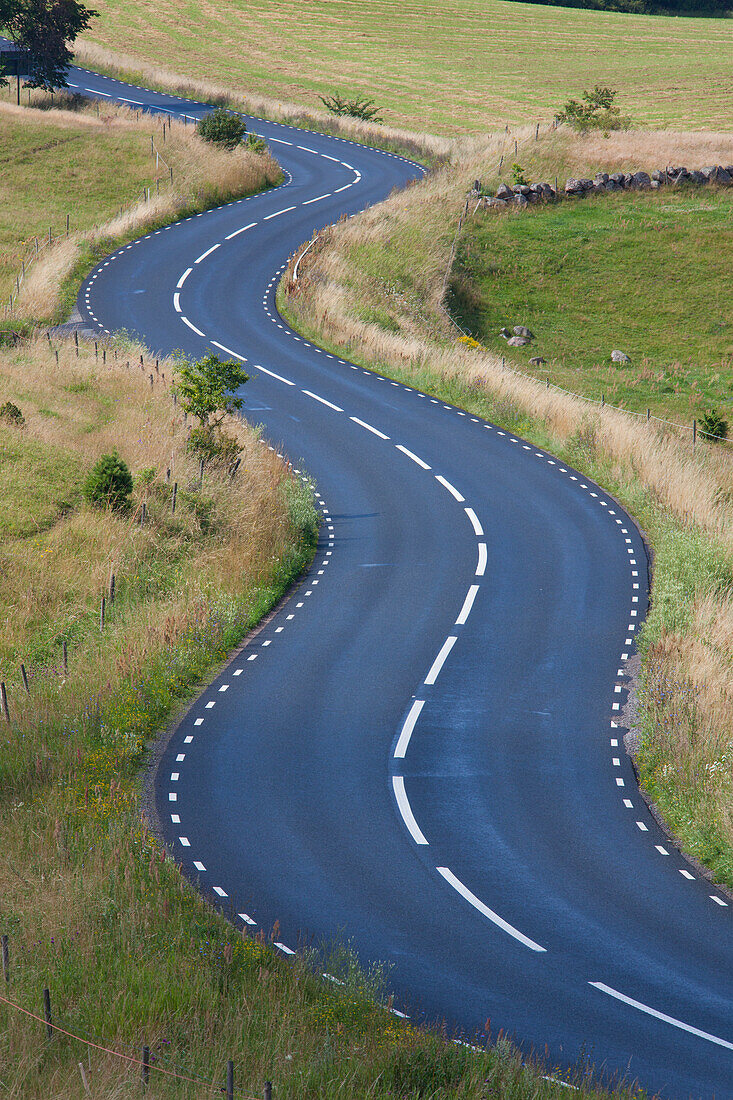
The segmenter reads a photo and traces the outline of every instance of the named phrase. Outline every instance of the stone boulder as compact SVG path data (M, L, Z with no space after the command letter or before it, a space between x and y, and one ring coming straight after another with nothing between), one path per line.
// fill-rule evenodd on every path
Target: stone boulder
M496 198L502 200L511 200L513 197L513 193L511 189L506 184L502 183L498 188L496 194Z
M539 357L533 357L529 359L529 365L536 367L542 366L546 364L546 360L544 358L537 356Z
M507 341L508 345L512 347L521 347L525 346L530 343L530 340L524 337L520 336L513 336Z
M516 206L522 207L526 207L529 203L527 197L521 193L514 196L514 202Z
M526 326L518 325L513 326L513 335L525 338L528 340L534 339L534 335Z
M702 172L698 170L692 170L689 174L692 181L698 185L702 185L707 184L708 180L706 176Z
M638 171L632 175L632 186L637 189L649 189L651 182L650 176L645 171Z
M610 178L609 173L601 172L597 173L594 179L594 184L607 184Z
M624 174L619 172L620 173L614 173L610 176L610 180L619 188L623 188L625 185L625 178Z
M565 188L565 193L569 195L578 195L583 194L584 188L581 180L575 178L571 178L566 181Z
M711 182L713 182L720 186L728 187L733 186L733 172L722 166L717 166L714 174L711 178Z
M622 351L618 350L613 350L611 353L611 360L616 363L621 363L623 364L632 362L631 361L630 357Z

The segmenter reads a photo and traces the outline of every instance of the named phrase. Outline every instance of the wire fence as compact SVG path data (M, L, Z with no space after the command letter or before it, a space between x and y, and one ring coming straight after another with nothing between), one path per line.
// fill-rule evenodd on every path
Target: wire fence
M3 315L6 319L12 317L26 277L31 268L40 257L61 241L69 239L71 235L71 215L67 212L64 226L61 231L55 233L53 227L49 225L48 234L41 237L37 235L21 244L25 249L25 254L20 256L20 265L12 279L11 292L3 307ZM173 167L164 159L155 141L155 134L150 134L150 152L156 163L155 193L156 197L160 192L161 178L160 174L161 166L165 168L164 181L172 187L174 180ZM132 208L138 201L149 202L152 196L153 185L142 188L138 196L131 200L128 209ZM163 121L163 139L165 142L166 117ZM100 226L91 226L87 232L98 230ZM125 212L123 206L118 212L118 216Z
M9 1009L37 1022L45 1029L46 1041L51 1042L58 1034L81 1044L90 1051L94 1050L118 1059L132 1066L139 1067L141 1084L144 1090L149 1085L151 1072L198 1086L204 1086L210 1091L223 1094L230 1100L272 1100L272 1082L265 1082L262 1094L256 1096L252 1093L235 1090L234 1060L229 1060L227 1064L227 1078L224 1084L171 1063L169 1067L161 1065L147 1044L141 1044L139 1056L126 1053L106 1044L102 1039L85 1037L53 1020L50 990L46 987L43 991L44 1012L42 1016L24 1007L6 996L0 995L0 1002ZM9 980L8 951L7 936L3 936L3 964L6 980ZM78 1063L87 1094L91 1095L83 1064Z

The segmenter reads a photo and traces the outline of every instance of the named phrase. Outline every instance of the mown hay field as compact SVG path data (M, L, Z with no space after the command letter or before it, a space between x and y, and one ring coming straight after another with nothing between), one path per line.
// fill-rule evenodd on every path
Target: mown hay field
M547 121L567 97L599 83L618 87L624 112L647 124L684 126L729 125L733 83L733 24L730 20L651 17L486 0L467 5L460 0L410 0L405 4L387 0L312 0L307 5L291 0L193 0L185 6L185 20L174 0L99 0L100 19L95 21L83 41L231 88L320 108L318 96L336 90L374 96L390 125L448 135L485 130L526 121Z

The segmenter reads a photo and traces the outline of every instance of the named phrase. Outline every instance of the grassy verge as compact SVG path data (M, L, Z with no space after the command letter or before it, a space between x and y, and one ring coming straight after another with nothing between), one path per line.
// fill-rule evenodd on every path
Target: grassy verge
M642 412L648 407L656 414L689 423L707 405L729 406L733 398L733 331L726 308L733 286L724 258L724 242L731 239L730 216L733 197L727 190L694 188L653 193L612 194L528 209L526 218L511 211L508 217L492 217L493 211L479 212L465 221L448 287L448 308L494 354L511 356L514 366L573 391ZM636 132L578 138L564 130L522 143L516 157L530 180L564 181L568 176L655 168L678 162L697 167L733 158L733 137L724 133ZM498 334L502 325L526 324L538 338L526 349L509 349ZM496 160L478 157L470 166L488 187L500 183ZM628 352L633 362L627 367L610 363L610 351L616 347ZM528 360L538 354L548 362L535 371ZM505 164L515 157L504 141Z
M52 224L54 243L33 259L12 312L0 322L0 328L29 331L36 322L56 323L66 318L73 306L79 281L101 256L145 231L274 184L283 177L274 159L243 148L230 153L207 144L196 135L193 127L174 122L163 131L162 119L138 116L132 110L105 105L100 109L86 101L56 96L55 110L37 93L35 108L20 108L0 103L3 168L0 195L6 197L0 208L0 288L6 299L23 260L33 257L36 236L43 247ZM66 212L71 213L71 233L65 237ZM143 188L149 189L150 199L142 200Z
M335 91L372 96L384 106L388 125L446 135L480 131L527 120L546 120L567 98L599 83L621 88L624 110L646 124L729 125L730 22L723 19L685 19L641 16L483 0L468 6L459 0L415 0L407 6L387 0L353 0L347 5L315 0L306 6L293 0L240 0L188 4L184 21L174 0L160 0L153 19L144 0L99 0L100 15L85 40L144 61L166 57L170 65L203 81L213 73L228 87L319 108L318 95Z
M289 268L279 290L279 306L296 328L324 346L504 425L547 448L596 479L625 504L647 532L656 555L652 610L639 641L642 655L639 767L643 786L652 795L682 848L707 865L714 880L733 888L733 688L733 467L722 448L703 444L693 454L690 442L663 426L646 425L613 410L596 408L504 369L497 356L456 339L442 309L442 296L459 214L472 179L487 173L487 162L473 161L442 170L424 183L323 234L302 262L297 284ZM648 135L646 164L668 137ZM629 147L615 149L620 160L634 153L641 135L628 136ZM573 151L576 162L590 153L595 144L578 142ZM700 148L709 149L710 134L696 137ZM695 136L690 135L687 151L695 153ZM545 151L549 160L558 153L553 146ZM614 146L603 147L610 158Z
M567 389L640 412L650 407L655 414L691 423L704 409L733 403L733 328L728 305L733 297L733 273L724 258L733 246L732 198L725 190L691 188L680 191L594 196L585 201L560 203L501 216L490 210L468 221L458 249L447 305L462 327L496 355L509 353L522 369ZM527 325L537 337L527 348L508 349L499 334L502 326ZM611 350L619 348L632 358L628 366L611 363ZM547 362L534 369L529 359L538 356Z

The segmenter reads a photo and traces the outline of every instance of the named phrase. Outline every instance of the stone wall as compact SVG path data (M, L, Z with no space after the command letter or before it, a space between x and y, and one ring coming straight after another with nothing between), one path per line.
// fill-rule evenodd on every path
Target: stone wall
M650 190L687 185L705 186L711 183L726 187L733 187L733 166L714 165L691 171L681 166L664 168L648 173L641 171L633 173L599 173L593 178L569 178L563 188L554 188L547 182L511 185L501 183L494 196L484 193L479 180L474 184L473 193L481 196L480 206L498 209L514 206L523 207L537 202L579 198L592 193L602 193L619 191Z

